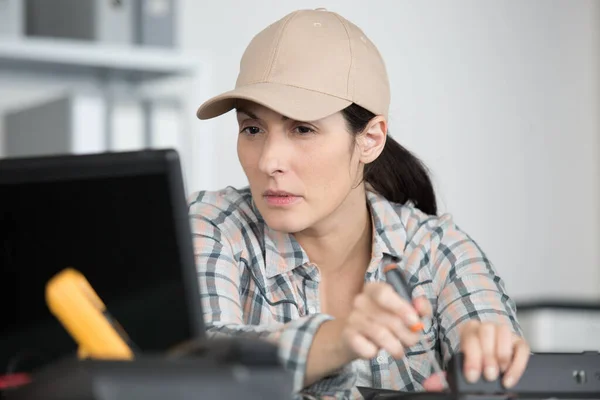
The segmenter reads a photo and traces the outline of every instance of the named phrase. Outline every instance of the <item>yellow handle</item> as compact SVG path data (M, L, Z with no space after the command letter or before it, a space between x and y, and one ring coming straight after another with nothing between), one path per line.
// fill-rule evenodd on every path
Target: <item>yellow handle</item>
M60 322L79 346L78 356L82 358L87 357L101 359L121 359L128 360L133 359L133 352L126 342L111 323L104 315L105 305L82 274L74 269L68 268L53 277L46 285L46 302L51 312Z

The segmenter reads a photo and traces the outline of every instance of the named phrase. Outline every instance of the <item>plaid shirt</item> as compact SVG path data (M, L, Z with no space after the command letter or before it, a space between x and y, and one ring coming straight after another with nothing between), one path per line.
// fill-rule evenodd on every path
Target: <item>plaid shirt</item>
M296 396L315 396L321 398L361 398L355 386L366 386L407 391L423 391L423 381L433 372L425 349L421 343L407 349L404 358L396 360L384 351L371 360L357 360L307 388L302 389L309 347L319 326L331 317L320 312L319 287L319 271L292 235L272 230L266 225L254 203L249 188L239 190L229 187L220 191L194 193L190 199L190 213L203 310L209 336L226 335L261 337L278 342L281 362L293 375ZM392 203L376 193L368 191L367 196L373 223L373 239L372 260L366 271L365 282L384 281L383 267L390 262L398 262L416 296L425 295L433 305L434 317L425 323L424 345L435 350L439 361L445 366L454 352L459 349L459 325L470 319L487 320L509 324L518 335L522 333L517 321L515 305L505 292L504 284L483 252L473 240L456 226L449 215L433 216L426 215L409 203L404 205Z

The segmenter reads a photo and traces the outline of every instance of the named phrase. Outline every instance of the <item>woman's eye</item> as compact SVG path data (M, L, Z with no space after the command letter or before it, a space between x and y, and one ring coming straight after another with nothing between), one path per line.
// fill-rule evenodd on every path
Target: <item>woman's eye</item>
M299 126L295 128L297 132L298 133L302 135L314 133L315 132L314 129L311 128L306 126Z
M250 136L257 135L259 132L260 134L260 128L254 126L251 126L243 128L241 132L246 134Z

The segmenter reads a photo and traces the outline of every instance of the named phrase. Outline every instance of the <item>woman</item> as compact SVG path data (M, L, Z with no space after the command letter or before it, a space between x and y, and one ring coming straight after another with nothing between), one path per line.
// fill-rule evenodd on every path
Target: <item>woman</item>
M515 307L497 273L475 242L456 226L449 215L437 216L435 195L426 171L416 158L387 135L387 118L390 96L386 67L376 48L359 28L335 13L322 9L297 11L268 26L252 39L242 58L236 88L204 103L197 112L200 119L214 118L235 108L239 126L238 155L250 187L193 194L190 208L205 318L209 333L263 337L278 343L283 365L294 373L295 392L320 397L359 397L356 386L411 390L440 390L444 379L433 374L426 350L433 349L443 366L458 351L465 352L464 372L469 380L502 378L505 387L515 385L526 367L529 351L516 319ZM385 281L383 267L395 262L412 288L413 302L405 301ZM421 319L425 326L422 338L408 328Z

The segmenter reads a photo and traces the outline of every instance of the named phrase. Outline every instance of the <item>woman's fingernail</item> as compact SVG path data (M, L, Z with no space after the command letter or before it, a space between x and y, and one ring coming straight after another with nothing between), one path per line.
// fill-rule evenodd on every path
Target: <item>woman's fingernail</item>
M420 323L421 322L416 314L408 314L407 321L408 319L408 324L411 326L413 326Z
M510 376L505 376L503 381L503 385L505 388L509 388L513 386L515 382L514 383L514 379Z
M470 383L474 383L478 380L479 376L479 374L477 370L473 369L469 369L466 373L466 378Z
M488 366L490 367L486 367L484 373L485 376L488 381L492 381L496 379L498 375L498 371L496 367L492 366Z

